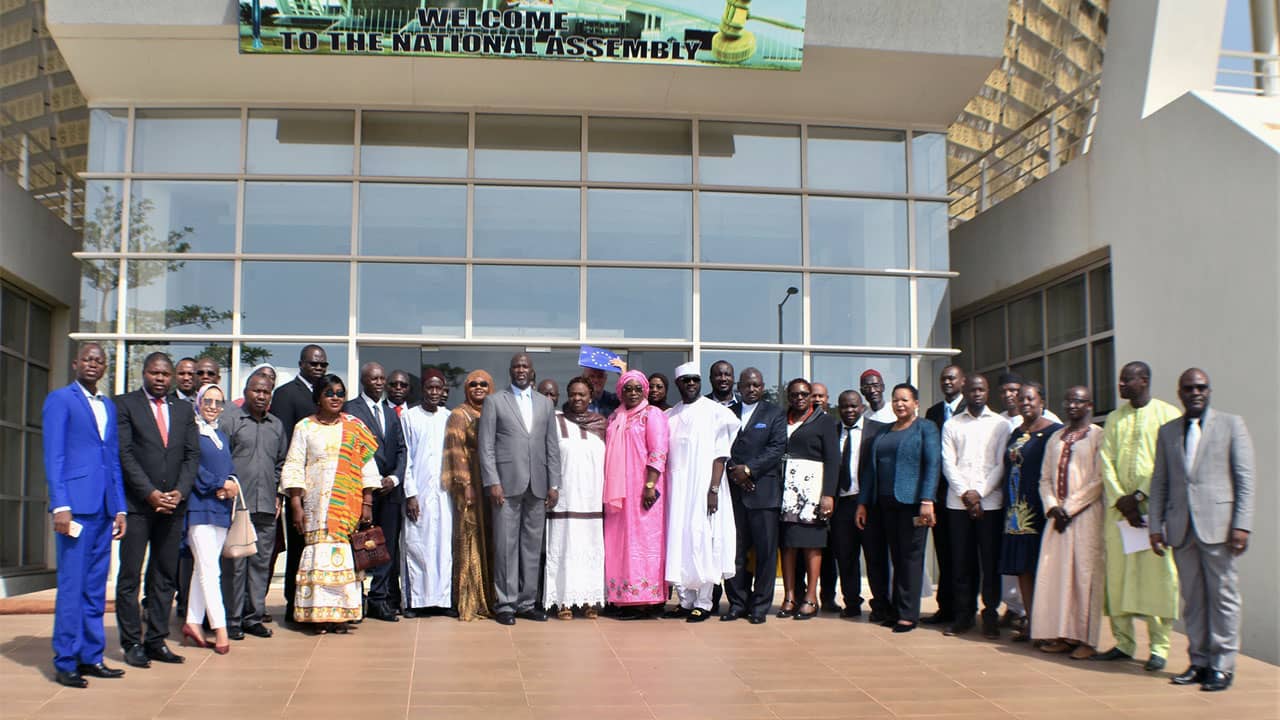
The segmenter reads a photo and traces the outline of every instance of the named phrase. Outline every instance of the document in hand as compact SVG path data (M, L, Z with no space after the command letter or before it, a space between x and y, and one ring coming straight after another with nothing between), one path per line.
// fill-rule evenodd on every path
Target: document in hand
M1124 554L1134 554L1151 548L1148 527L1137 528L1132 526L1127 520L1121 520L1116 523L1120 532ZM1149 516L1143 515L1144 523L1148 522Z

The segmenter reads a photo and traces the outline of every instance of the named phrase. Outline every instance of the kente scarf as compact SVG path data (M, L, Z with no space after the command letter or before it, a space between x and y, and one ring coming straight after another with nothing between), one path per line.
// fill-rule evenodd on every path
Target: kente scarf
M331 535L346 537L357 528L360 519L363 493L363 468L376 453L377 441L365 425L353 416L342 412L340 419L342 434L336 471L327 516L327 532Z

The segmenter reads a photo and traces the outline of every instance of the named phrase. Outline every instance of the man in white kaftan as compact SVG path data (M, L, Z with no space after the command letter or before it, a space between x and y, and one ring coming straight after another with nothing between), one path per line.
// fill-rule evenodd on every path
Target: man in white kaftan
M437 405L443 394L443 378L427 372L423 384L423 403L402 413L401 417L408 454L404 486L406 498L406 518L402 533L403 583L403 600L407 618L421 613L438 614L452 606L452 547L453 519L451 499L442 482L441 470L446 429L449 411Z

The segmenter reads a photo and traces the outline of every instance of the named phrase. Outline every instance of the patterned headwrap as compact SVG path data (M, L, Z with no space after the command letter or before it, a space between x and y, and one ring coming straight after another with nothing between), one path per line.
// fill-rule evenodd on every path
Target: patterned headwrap
M475 370L468 374L464 383L464 396L466 399L466 403L479 412L482 408L482 403L478 404L471 401L469 392L467 392L467 386L474 380L480 380L488 383L489 393L491 393L495 390L493 378L490 374L483 370Z

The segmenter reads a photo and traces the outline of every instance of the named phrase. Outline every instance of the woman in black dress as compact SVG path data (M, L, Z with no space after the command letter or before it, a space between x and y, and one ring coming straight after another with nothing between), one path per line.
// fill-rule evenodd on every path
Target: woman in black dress
M1046 523L1039 487L1043 460L1048 439L1063 426L1044 417L1043 387L1037 382L1025 382L1018 393L1018 409L1024 423L1012 432L1004 458L1005 472L1005 524L1001 547L1000 570L1002 574L1016 576L1027 614L1030 619L1041 540ZM1029 627L1013 633L1013 641L1027 641L1031 636Z
M817 614L818 582L808 582L803 603L795 604L795 586L797 551L802 550L807 576L815 580L820 575L822 550L827 544L827 524L832 514L840 461L839 424L832 416L812 407L810 382L797 378L787 385L787 450L784 459L784 482L780 536L784 590L784 601L776 617L806 620Z

